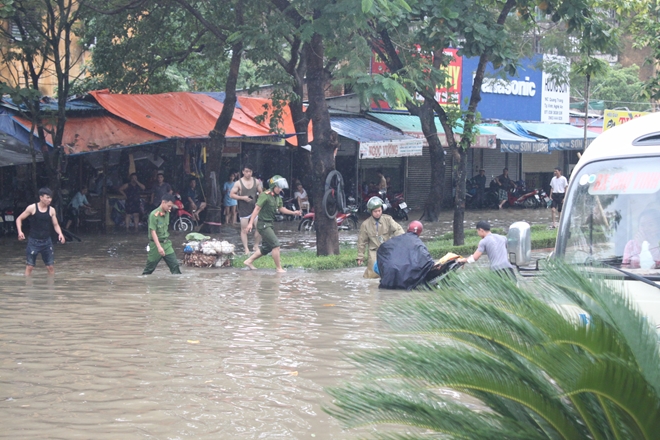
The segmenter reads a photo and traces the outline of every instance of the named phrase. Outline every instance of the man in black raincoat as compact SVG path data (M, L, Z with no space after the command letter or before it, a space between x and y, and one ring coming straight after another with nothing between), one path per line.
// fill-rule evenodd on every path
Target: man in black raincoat
M400 289L411 290L423 283L427 275L435 263L428 250L419 237L423 229L422 224L418 221L411 221L407 233L392 238L380 245L377 252L377 266L381 279L379 287L389 289Z

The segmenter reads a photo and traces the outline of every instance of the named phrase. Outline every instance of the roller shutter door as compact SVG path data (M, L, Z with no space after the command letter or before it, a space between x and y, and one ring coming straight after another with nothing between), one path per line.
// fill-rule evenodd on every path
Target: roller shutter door
M483 149L483 167L486 172L486 179L487 177L486 186L488 187L491 180L498 176L502 174L502 170L506 167L506 154L501 152L499 148L495 149Z
M523 166L522 164L523 173L536 173L540 172L544 173L548 172L552 173L555 167L561 166L560 162L562 158L560 151L555 150L550 153L552 154L522 154Z
M423 209L425 203L429 192L431 181L430 154L429 146L424 146L422 152L422 156L413 156L407 158L406 180L406 186L405 199L410 208L414 210L419 210Z

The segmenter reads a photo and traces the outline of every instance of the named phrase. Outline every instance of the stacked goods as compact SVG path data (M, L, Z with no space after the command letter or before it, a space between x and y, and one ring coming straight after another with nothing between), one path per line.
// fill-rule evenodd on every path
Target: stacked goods
M185 265L196 267L231 267L234 254L235 246L229 242L212 239L213 240L194 241L190 241L184 245L184 257L183 261Z

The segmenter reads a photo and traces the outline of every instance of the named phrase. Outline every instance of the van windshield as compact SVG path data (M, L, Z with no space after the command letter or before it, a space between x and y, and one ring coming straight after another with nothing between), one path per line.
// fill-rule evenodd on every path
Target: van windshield
M566 199L557 240L556 255L573 264L588 264L600 262L636 273L640 275L653 277L660 276L660 157L647 157L610 160L591 163L581 169L579 173L571 178L572 184Z

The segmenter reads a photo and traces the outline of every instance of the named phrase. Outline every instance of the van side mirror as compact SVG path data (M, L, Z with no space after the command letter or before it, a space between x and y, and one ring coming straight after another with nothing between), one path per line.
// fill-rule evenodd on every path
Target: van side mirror
M526 222L515 222L510 227L507 236L507 248L510 263L516 266L528 266L531 262L531 230L530 225Z

